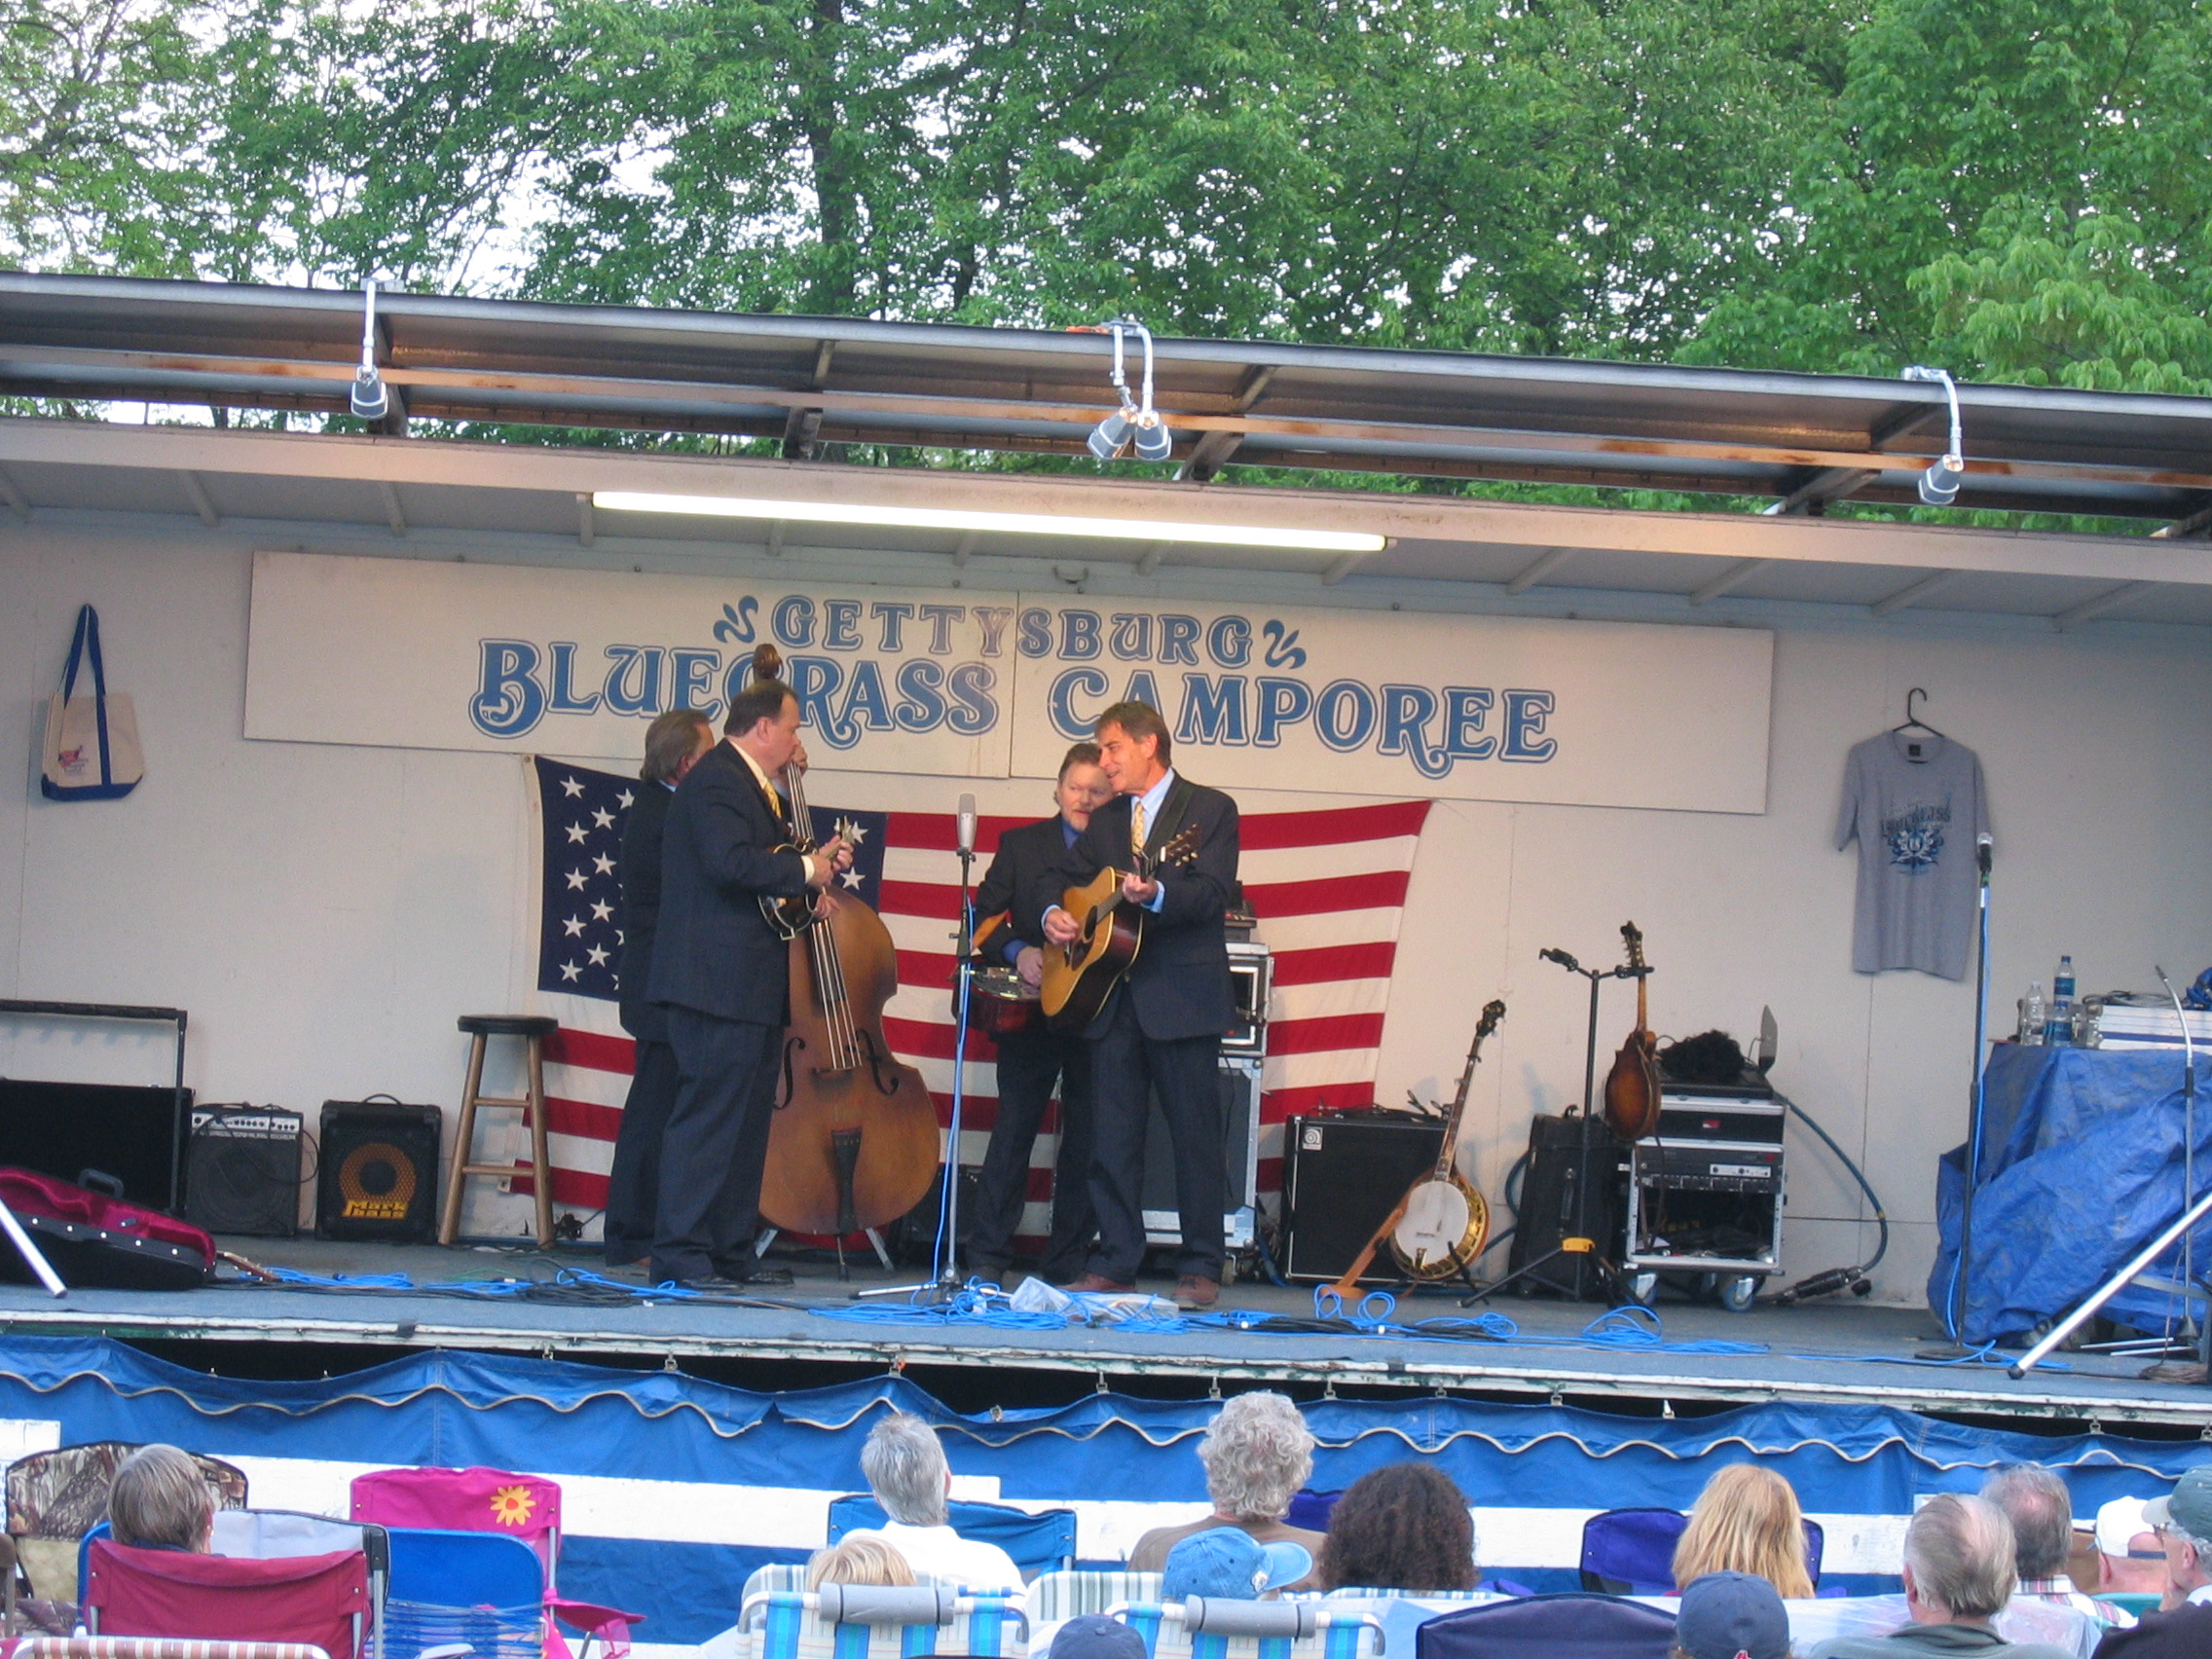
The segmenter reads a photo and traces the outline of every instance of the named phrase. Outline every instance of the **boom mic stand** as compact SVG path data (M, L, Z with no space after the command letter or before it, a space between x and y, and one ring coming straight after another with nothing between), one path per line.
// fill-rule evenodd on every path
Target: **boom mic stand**
M1580 1145L1575 1175L1574 1233L1542 1256L1531 1260L1483 1290L1460 1300L1463 1307L1486 1298L1565 1255L1576 1257L1573 1297L1580 1301L1587 1290L1585 1280L1592 1270L1602 1285L1617 1272L1591 1235L1590 1213L1591 1191L1597 1179L1593 1129L1598 1114L1595 1105L1597 1044L1601 985L1606 978L1640 978L1651 971L1623 966L1608 970L1586 969L1565 949L1547 948L1539 951L1539 958L1552 961L1589 980L1589 1009Z
M1979 1351L1966 1344L1963 1334L1967 1312L1974 1194L1977 1182L1986 1093L1986 1041L1989 987L1989 920L1993 853L1991 837L1985 831L1977 838L1978 900L1977 983L1969 1128L1962 1199L1960 1244L1951 1287L1942 1315L1950 1343L1922 1352L1918 1357L1933 1359L1958 1358Z
M920 1284L873 1287L854 1293L856 1298L901 1295L947 1302L964 1286L957 1263L957 1214L967 1040L970 1032L974 968L975 906L972 874L975 853L977 806L974 794L960 795L957 816L957 853L961 867L961 908L956 935L956 1013L951 1110L941 1169L939 1225L933 1249L933 1279Z

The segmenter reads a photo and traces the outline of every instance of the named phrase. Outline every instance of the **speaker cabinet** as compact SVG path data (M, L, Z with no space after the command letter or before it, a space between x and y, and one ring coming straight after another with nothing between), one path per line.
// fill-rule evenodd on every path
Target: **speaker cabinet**
M186 1150L186 1219L213 1234L289 1238L297 1235L303 1120L298 1112L240 1104L236 1106L201 1105L191 1113L192 1134Z
M1256 1200L1262 1063L1258 1057L1223 1055L1217 1075L1223 1110L1225 1150L1230 1188L1224 1221L1226 1247L1232 1251L1249 1249L1256 1238ZM1141 1200L1147 1245L1155 1247L1177 1246L1181 1241L1172 1141L1156 1092L1150 1103Z
M434 1234L441 1111L434 1105L329 1101L322 1106L316 1234L321 1238L426 1242Z
M0 1161L76 1184L81 1172L92 1168L119 1179L126 1201L174 1214L178 1207L177 1174L184 1130L178 1090L171 1088L0 1079ZM181 1104L188 1110L192 1091L184 1090Z
M1401 1114L1367 1112L1347 1115L1291 1118L1286 1124L1284 1181L1286 1231L1282 1265L1285 1277L1322 1282L1340 1279L1413 1183L1431 1170L1442 1145L1443 1123ZM1387 1252L1380 1254L1363 1280L1392 1281L1399 1276Z
M1623 1150L1604 1124L1590 1124L1587 1163L1584 1153L1585 1124L1580 1117L1543 1115L1531 1119L1528 1168L1519 1203L1508 1264L1515 1272L1558 1248L1563 1237L1575 1235L1586 1186L1588 1234L1600 1253L1618 1263L1621 1253L1619 1194L1627 1170ZM1524 1296L1548 1288L1578 1300L1604 1294L1604 1275L1595 1257L1584 1253L1557 1254L1515 1284Z

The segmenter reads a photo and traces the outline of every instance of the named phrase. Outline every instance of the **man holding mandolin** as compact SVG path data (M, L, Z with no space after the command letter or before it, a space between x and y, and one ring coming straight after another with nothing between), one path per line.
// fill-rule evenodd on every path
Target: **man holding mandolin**
M1219 1295L1228 1185L1218 1061L1221 1037L1235 1017L1224 920L1238 880L1238 810L1229 795L1183 779L1170 767L1171 738L1159 711L1133 700L1107 708L1095 722L1100 763L1118 797L1096 811L1060 865L1030 892L1026 911L1041 915L1050 971L1054 946L1064 967L1109 929L1125 940L1124 970L1082 1033L1091 1044L1094 1134L1090 1197L1101 1238L1076 1290L1120 1291L1131 1288L1146 1246L1141 1196L1150 1095L1157 1090L1173 1144L1180 1230L1176 1303L1186 1310L1211 1308ZM1047 1010L1088 1007L1053 995L1048 975ZM1067 906L1081 888L1089 888L1081 915Z

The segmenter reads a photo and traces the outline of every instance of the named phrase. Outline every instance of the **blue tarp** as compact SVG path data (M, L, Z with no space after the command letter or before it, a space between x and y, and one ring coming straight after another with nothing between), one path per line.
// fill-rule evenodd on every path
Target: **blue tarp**
M2181 1058L2166 1052L2065 1049L2001 1044L1993 1047L1985 1073L1984 1129L1962 1340L1979 1344L2017 1336L2072 1309L2183 1210ZM1957 1268L1967 1149L1960 1146L1941 1159L1937 1187L1938 1253L1927 1286L1930 1307L1946 1316ZM2178 1297L2129 1288L2107 1304L2108 1314L2140 1328L2159 1330L2181 1313ZM2199 1099L2196 1157L2200 1185L2212 1179L2212 1100ZM2212 1224L2194 1238L2198 1264L2212 1263Z
M1194 1445L1216 1406L1095 1394L1064 1407L963 1417L896 1377L778 1394L754 1393L670 1372L638 1373L483 1354L422 1354L319 1382L265 1382L203 1376L104 1340L15 1337L0 1342L0 1418L54 1425L58 1442L159 1439L245 1462L260 1504L342 1506L347 1479L368 1464L493 1465L562 1479L569 1521L561 1582L567 1595L646 1614L642 1641L693 1645L734 1623L744 1576L766 1560L797 1561L821 1542L828 1495L863 1488L857 1457L867 1427L890 1406L940 1423L954 1473L993 1480L1003 1499L1076 1506L1085 1557L1117 1503L1179 1505L1171 1520L1202 1515L1207 1499ZM1904 1516L1925 1493L1973 1490L1996 1463L2032 1457L2067 1471L2082 1515L2114 1496L2155 1494L2186 1468L2212 1459L2212 1444L1992 1433L1887 1408L1767 1405L1688 1420L1629 1418L1566 1407L1498 1405L1439 1396L1382 1402L1324 1400L1304 1408L1320 1445L1311 1485L1339 1490L1366 1471L1416 1456L1436 1462L1481 1509L1581 1510L1639 1505L1688 1506L1718 1465L1756 1456L1791 1481L1808 1511L1830 1516ZM1493 1524L1477 1547L1486 1567L1523 1582L1557 1583L1570 1561L1525 1560L1526 1538ZM1896 1587L1868 1569L1841 1579L1857 1591Z

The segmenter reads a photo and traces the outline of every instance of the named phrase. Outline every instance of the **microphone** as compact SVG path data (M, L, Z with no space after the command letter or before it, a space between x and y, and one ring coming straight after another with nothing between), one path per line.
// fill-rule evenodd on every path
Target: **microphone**
M1572 972L1580 972L1579 963L1575 957L1562 949L1554 948L1546 948L1539 951L1539 958L1553 961Z
M1985 878L1991 873L1993 859L1993 837L1989 831L1981 831L1977 837L1977 861L1979 871Z
M977 810L976 797L972 793L959 795L957 806L957 842L959 854L971 858L975 852L977 823Z

